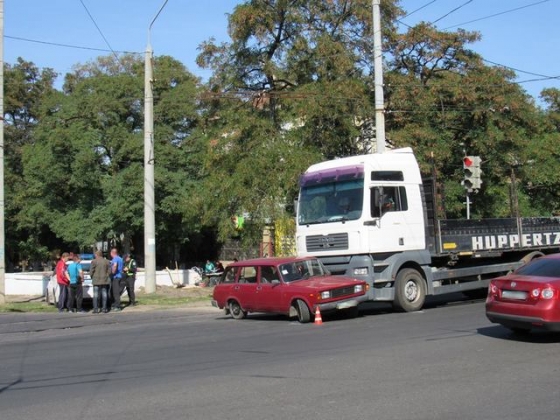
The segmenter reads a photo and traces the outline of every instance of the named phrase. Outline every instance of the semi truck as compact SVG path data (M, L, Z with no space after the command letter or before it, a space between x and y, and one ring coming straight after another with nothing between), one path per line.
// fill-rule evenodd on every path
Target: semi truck
M441 210L440 190L433 174L423 177L418 163L411 148L401 148L381 153L348 157L314 164L300 177L300 188L297 206L296 247L298 256L317 256L332 273L366 280L370 286L368 300L392 302L395 309L408 312L422 309L426 296L457 292L474 295L484 293L491 278L508 272L533 259L560 249L560 219L556 217L469 219L446 219Z

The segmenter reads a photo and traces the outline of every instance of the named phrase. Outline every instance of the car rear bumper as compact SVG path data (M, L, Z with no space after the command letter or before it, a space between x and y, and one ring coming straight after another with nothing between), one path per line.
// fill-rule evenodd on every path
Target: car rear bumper
M560 322L549 321L539 317L515 315L489 311L487 311L486 316L491 322L500 324L510 328L535 329L539 329L549 331L560 331Z
M316 305L321 311L342 310L352 308L358 306L362 302L369 300L366 294L359 296L355 296L347 299L334 301L333 302L321 303Z

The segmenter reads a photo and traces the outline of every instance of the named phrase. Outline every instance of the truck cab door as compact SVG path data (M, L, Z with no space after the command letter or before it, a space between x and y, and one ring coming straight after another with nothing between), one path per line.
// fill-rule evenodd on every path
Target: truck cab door
M408 249L407 244L408 228L405 213L408 209L408 203L406 197L406 191L404 186L376 186L370 188L370 215L373 221L368 224L369 247L371 252L387 252L400 251Z

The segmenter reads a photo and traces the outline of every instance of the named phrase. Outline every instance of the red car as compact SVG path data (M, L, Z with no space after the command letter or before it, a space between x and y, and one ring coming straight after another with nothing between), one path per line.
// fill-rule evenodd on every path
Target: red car
M527 332L533 329L542 329L550 331L560 331L560 254L555 254L536 259L521 267L511 274L491 280L486 301L486 316L491 322L498 323L516 332Z
M367 282L346 277L332 276L318 259L310 257L302 258L289 257L291 258L267 258L248 260L234 263L227 267L219 283L213 290L213 306L223 309L235 319L242 319L250 312L263 312L284 314L290 317L297 317L300 323L310 322L317 307L324 311L345 309L357 313L358 303L367 300L366 292L368 288Z

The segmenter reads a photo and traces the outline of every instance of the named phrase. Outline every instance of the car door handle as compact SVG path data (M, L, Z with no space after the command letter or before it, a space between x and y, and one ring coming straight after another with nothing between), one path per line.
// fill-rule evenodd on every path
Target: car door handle
M258 291L262 290L262 286L259 286L255 289Z
M234 290L238 290L241 288L238 286L234 286Z

